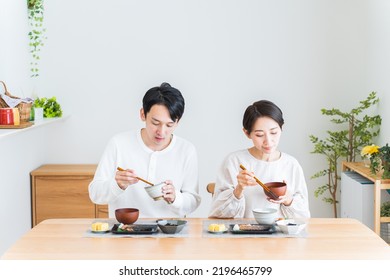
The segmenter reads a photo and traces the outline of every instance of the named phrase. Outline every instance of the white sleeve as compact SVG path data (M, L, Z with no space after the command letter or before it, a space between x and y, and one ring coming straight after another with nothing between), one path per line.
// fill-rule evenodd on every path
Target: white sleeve
M172 205L172 209L176 214L180 216L184 216L189 214L196 210L199 205L200 205L201 199L199 192L198 164L197 154L195 148L189 151L186 162L185 166L183 169L183 184L180 189L176 189L176 198Z
M293 170L294 174L294 178L292 183L294 186L294 193L292 194L293 198L291 205L284 207L283 206L283 210L287 212L286 215L291 216L298 218L300 217L305 218L309 218L310 216L307 187L303 171L300 165L299 165Z
M99 163L93 179L89 186L89 195L92 202L98 204L107 204L114 200L121 194L124 192L117 184L115 180L115 175L116 171L115 166L117 166L116 153L117 148L112 139L107 146Z
M235 197L233 193L234 189L237 184L237 180L236 177L239 172L237 168L231 163L230 163L228 157L222 165L216 179L215 191L213 197L211 205L211 209L209 213L209 217L224 218L241 218L244 216L245 208L245 196L239 199Z

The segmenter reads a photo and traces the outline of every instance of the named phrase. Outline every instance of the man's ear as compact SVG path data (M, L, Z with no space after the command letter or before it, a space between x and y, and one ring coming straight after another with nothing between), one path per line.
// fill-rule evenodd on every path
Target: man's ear
M144 114L144 110L142 107L140 110L140 117L142 121L145 121L146 119L145 112Z

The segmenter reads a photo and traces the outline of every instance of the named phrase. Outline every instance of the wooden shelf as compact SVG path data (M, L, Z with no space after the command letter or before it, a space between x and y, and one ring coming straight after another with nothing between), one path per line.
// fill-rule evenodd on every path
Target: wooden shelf
M382 179L382 172L381 172L377 174L372 174L369 167L366 167L363 162L343 162L342 164L343 166L356 172L368 179L374 183L379 180L381 182L383 189L390 189L390 179Z
M381 217L381 219L380 219L382 223L390 223L390 217Z
M0 139L9 136L33 129L34 129L51 124L58 122L63 121L69 117L70 116L63 116L65 117L47 118L46 118L42 120L34 122L32 122L30 126L25 127L21 128L15 128L9 127L11 128L5 128L0 130Z
M380 236L380 223L386 222L390 222L390 217L380 217L381 195L381 190L390 190L390 179L381 179L382 173L374 174L371 173L370 168L365 166L363 162L342 162L342 171L350 170L358 173L374 183L374 231Z

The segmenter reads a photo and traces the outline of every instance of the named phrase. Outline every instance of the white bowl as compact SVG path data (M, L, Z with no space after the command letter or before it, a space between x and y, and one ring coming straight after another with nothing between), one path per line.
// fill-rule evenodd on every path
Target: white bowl
M145 189L149 196L155 200L158 200L163 199L162 188L165 184L164 182L151 186L146 186Z
M255 220L260 224L266 224L271 225L269 224L274 224L276 219L277 219L277 209L271 208L257 208L252 210Z
M276 222L277 226L281 229L283 233L288 234L295 235L293 234L298 234L306 227L306 223L295 221L297 220L290 219L286 219L288 220L280 220Z

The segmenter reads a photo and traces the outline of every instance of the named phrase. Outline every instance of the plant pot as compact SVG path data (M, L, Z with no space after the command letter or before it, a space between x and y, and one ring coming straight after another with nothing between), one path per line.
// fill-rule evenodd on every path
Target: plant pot
M44 117L43 114L43 108L34 108L34 121L42 121Z

